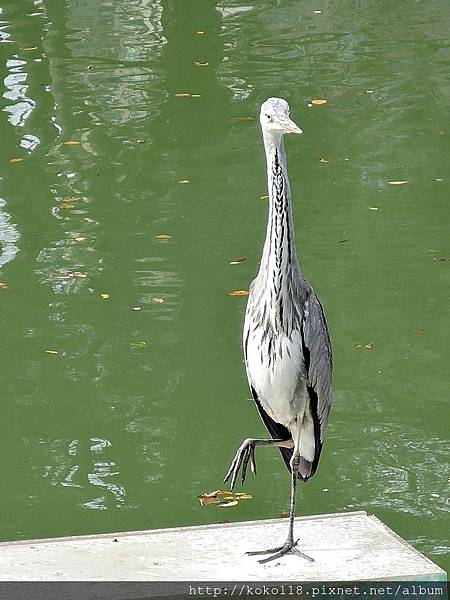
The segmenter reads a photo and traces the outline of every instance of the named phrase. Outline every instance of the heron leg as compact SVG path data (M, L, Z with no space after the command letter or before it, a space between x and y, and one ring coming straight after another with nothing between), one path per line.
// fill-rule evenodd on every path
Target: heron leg
M300 458L299 454L294 453L291 460L291 493L290 504L289 525L288 536L283 546L264 550L246 552L249 555L253 555L272 554L267 558L258 561L261 563L265 563L279 558L288 553L295 554L309 561L314 562L313 558L299 551L297 545L299 540L294 541L294 534L293 536L296 502L296 496L297 474Z
M231 476L230 488L233 489L240 470L242 466L241 475L242 484L244 483L247 471L247 468L249 461L254 474L256 474L255 447L259 446L265 446L284 447L289 448L293 447L293 442L291 439L287 440L275 439L259 439L249 438L244 440L238 449L232 461L229 469L224 479L225 484Z

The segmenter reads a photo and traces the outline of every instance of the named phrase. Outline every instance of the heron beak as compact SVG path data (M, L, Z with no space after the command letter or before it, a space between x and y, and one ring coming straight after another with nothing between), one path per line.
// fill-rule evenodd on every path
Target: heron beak
M303 130L298 126L290 119L288 119L285 125L285 132L288 133L302 134Z

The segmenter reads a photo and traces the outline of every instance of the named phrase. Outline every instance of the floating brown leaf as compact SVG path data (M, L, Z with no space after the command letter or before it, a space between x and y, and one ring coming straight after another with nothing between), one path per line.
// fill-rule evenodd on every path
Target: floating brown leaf
M6 283L2 282L0 282L0 289L7 289L8 287L8 285Z
M9 162L14 164L19 163L23 161L23 158L11 158Z
M80 145L81 143L80 141L72 140L68 140L62 143L64 145Z
M239 116L241 117L236 117L235 120L242 121L253 121L254 119L254 117L250 116Z
M76 205L74 204L66 203L62 203L58 206L62 209L69 210L76 208Z
M313 99L312 101L311 99L311 104L315 105L316 106L323 105L327 103L328 101L325 99Z
M240 296L247 296L249 295L249 291L245 290L233 290L228 293L229 296L239 297Z

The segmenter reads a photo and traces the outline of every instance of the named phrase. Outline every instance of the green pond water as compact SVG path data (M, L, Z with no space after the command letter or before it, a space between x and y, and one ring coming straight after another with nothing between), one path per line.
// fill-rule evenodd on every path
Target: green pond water
M0 452L1 456L0 539L6 540L143 529L278 517L289 508L289 476L276 450L258 450L258 477L249 476L243 489L254 497L233 507L200 506L196 496L219 488L237 445L246 437L266 435L247 388L240 345L246 298L229 296L231 290L246 290L257 270L265 232L267 202L264 158L258 120L259 104L272 94L289 100L292 117L306 133L286 140L301 266L325 305L334 351L334 406L317 475L299 490L298 515L364 510L373 513L444 568L450 569L449 504L450 140L450 7L447 1L261 0L257 2L194 0L4 0L0 15L0 66L3 85L0 116L0 273L1 377ZM312 99L327 99L322 106L307 106Z

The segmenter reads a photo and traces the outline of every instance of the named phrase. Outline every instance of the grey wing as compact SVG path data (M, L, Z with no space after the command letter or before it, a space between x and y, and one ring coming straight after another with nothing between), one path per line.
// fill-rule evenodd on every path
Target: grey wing
M321 446L323 442L324 436L328 421L332 399L332 349L326 320L322 306L313 290L305 301L302 328L303 349L307 376L307 386L309 390L314 419Z

